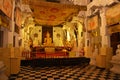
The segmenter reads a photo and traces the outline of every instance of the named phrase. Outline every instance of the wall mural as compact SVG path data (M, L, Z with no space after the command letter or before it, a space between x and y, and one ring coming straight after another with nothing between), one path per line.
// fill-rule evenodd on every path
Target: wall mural
M10 18L12 18L12 14L13 4L13 0L2 0L3 2L2 11Z
M119 8L120 10L120 4L117 4L113 6L106 10L106 20L107 26L109 26L120 22L120 13Z
M120 27L119 29L120 25L119 26L120 18L120 13L119 8L120 10L120 4L117 4L113 6L106 10L106 21L108 28L108 33L110 34L118 32L120 32Z
M64 46L63 43L64 39L63 35L64 37L63 31L64 31L62 27L53 27L53 40L54 46Z

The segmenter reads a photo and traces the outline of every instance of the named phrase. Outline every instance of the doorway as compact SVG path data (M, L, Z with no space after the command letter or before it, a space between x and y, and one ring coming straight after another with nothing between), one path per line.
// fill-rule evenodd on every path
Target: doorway
M116 32L118 33L114 33L110 36L111 46L113 49L113 55L117 54L116 53L117 45L120 44L120 32Z

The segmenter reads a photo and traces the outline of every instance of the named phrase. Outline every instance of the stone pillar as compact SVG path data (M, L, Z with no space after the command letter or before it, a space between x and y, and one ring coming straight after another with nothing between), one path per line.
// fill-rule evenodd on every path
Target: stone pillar
M100 29L101 41L101 46L99 50L99 55L97 57L97 66L103 68L109 69L111 66L110 62L109 61L111 60L112 56L112 48L110 46L110 37L107 32L107 28L106 25L107 27L106 22L106 18L105 14L106 8L104 7L103 6L100 10L101 25Z
M14 21L14 12L15 4L15 0L13 0L13 6L12 15L12 19L10 25L11 30L12 31L8 32L8 47L12 47L13 45L13 39L14 27L15 22Z
M104 6L100 11L101 24L100 31L101 38L102 42L101 41L102 45L103 46L110 46L110 37L107 33L106 21L106 17L105 14L106 8Z

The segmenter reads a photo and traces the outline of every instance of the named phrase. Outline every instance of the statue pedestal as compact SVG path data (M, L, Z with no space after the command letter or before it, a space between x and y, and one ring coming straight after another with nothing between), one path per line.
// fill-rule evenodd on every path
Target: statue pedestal
M111 71L115 73L120 74L120 44L117 45L116 55L113 56L111 61L109 62L111 62L113 66L110 70Z
M120 74L120 60L118 61L117 61L114 60L110 62L113 64L113 67L109 70L115 73Z
M111 61L109 62L111 62L113 66L110 70L111 71L115 73L120 74L120 44L118 45L117 46L118 49L116 51L116 55L113 56Z

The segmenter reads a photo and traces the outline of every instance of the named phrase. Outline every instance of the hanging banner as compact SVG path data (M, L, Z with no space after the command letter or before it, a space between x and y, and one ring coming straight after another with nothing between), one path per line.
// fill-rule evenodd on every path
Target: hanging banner
M106 10L106 20L107 26L113 25L120 22L120 4L117 4L113 6Z
M5 14L11 19L12 17L13 5L13 0L3 0L2 9L1 9L4 13ZM1 2L1 1L0 0L0 2Z

